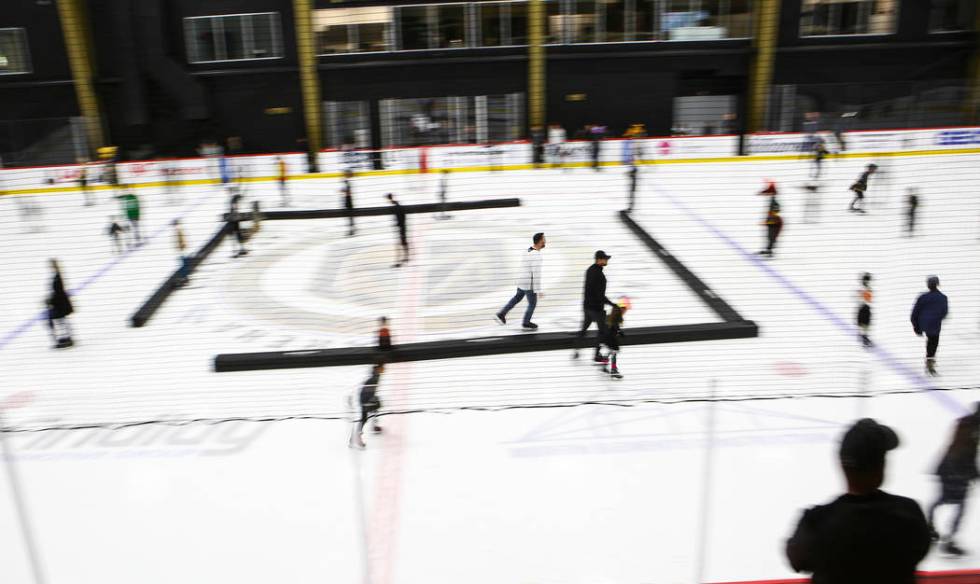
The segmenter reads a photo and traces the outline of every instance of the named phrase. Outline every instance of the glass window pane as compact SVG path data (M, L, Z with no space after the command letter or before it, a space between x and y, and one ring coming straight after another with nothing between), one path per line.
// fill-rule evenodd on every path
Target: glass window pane
M191 18L186 20L188 24L187 31L188 37L186 40L188 52L188 60L191 62L204 62L217 60L216 49L216 40L213 28L213 19L209 18Z
M663 16L662 28L669 40L712 40L725 38L727 32L721 24L719 0L700 0L696 2L691 0L669 0L666 4L665 12Z
M399 8L400 44L400 49L407 50L426 49L430 48L429 41L429 23L427 6L408 6Z
M251 35L250 58L272 58L281 56L281 51L278 45L278 14L258 14L251 17L252 30Z
M632 40L641 41L645 41L662 40L659 33L660 29L659 6L658 0L636 0L635 5L635 29Z
M13 28L11 29L0 29L0 74L31 73L31 66L25 28Z
M354 50L349 33L349 9L330 9L328 10L317 10L314 14L314 32L318 54L323 55L328 54L349 52Z
M356 51L383 51L390 50L389 45L393 10L389 7L364 7L362 8L330 9L316 10L314 16L314 28L317 38L318 54L342 53Z
M480 46L499 46L503 44L501 21L501 11L502 5L495 3L481 3L477 5L479 12L480 34Z
M514 2L509 4L510 12L510 45L521 46L528 44L527 35L527 6L526 2Z
M357 25L358 33L358 45L357 50L362 52L381 51L389 50L388 41L390 28L390 24L386 22L384 23L379 22L375 23L365 23Z
M565 38L563 33L564 25L563 17L561 9L561 2L558 0L547 0L545 3L545 16L546 20L545 33L545 44L556 44L563 43Z
M620 42L629 40L626 35L626 11L625 0L602 0L605 12L604 27L604 42Z
M449 4L437 6L437 19L436 48L462 48L466 47L465 28L465 4Z
M932 0L933 4L931 13L930 28L932 32L959 31L971 30L975 28L977 4L976 0Z
M231 60L242 59L246 58L245 50L243 29L244 25L244 17L236 15L234 16L227 16L222 18L224 43L226 59Z
M729 13L727 17L728 38L752 38L751 0L729 0Z
M368 103L363 101L334 102L326 101L324 105L326 125L327 146L333 148L370 148L370 120Z
M569 42L578 43L587 43L596 42L596 4L595 0L569 0L571 12L567 17L566 26L567 33L569 36Z
M893 34L895 31L899 0L803 0L801 12L801 36L868 34Z

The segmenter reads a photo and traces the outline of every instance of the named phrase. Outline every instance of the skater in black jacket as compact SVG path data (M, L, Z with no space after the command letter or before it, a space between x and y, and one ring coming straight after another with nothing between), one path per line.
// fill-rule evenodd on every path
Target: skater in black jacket
M398 258L393 267L401 267L402 264L407 262L409 258L409 247L407 233L407 223L406 214L402 206L397 202L392 194L388 192L387 198L394 207L395 220L399 236L399 247Z
M874 164L869 164L859 178L849 189L856 194L850 205L848 210L853 212L866 213L863 207L865 194L868 188L868 180L876 171L878 167Z
M638 180L638 167L633 163L628 171L628 203L627 212L632 212L635 205L635 198Z
M913 237L917 218L917 211L919 204L919 199L917 190L914 188L910 188L907 200L907 233L908 237Z
M379 363L373 366L371 375L364 383L358 393L358 405L360 412L359 420L355 424L349 440L349 447L363 449L365 445L362 437L363 430L369 418L373 418L372 431L379 434L383 429L377 423L376 416L381 407L381 403L377 395L377 391L381 376L384 372L384 363Z
M576 346L573 353L573 359L578 358L582 340L591 324L595 323L599 331L594 353L593 362L606 366L610 358L601 354L601 345L605 344L610 350L609 355L614 355L619 349L618 341L610 335L604 305L615 306L613 302L607 298L605 294L607 282L603 270L611 257L600 249L594 253L595 263L587 269L585 279L583 309L584 314L582 324L576 338Z
M73 305L65 288L58 261L52 258L49 265L54 273L52 280L51 293L46 300L46 305L48 309L48 325L54 344L54 348L65 348L73 346L72 327L67 317L74 312Z
M354 208L352 193L352 184L351 180L353 176L353 172L349 169L344 171L344 179L342 188L342 192L344 200L344 206L348 214L349 225L348 236L352 236L356 234L355 219L353 212Z

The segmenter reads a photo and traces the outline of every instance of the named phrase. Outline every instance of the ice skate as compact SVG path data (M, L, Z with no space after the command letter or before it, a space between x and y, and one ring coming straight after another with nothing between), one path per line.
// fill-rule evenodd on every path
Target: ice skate
M506 318L502 313L498 313L494 315L494 321L501 325L505 325L506 323Z
M962 557L965 555L965 551L963 549L956 545L956 543L950 539L946 541L940 545L940 551L944 554L954 557Z
M349 447L356 449L365 449L365 444L362 438L359 434L352 436L349 442Z
M929 375L934 377L939 376L935 366L935 359L926 359L926 371Z
M603 372L607 374L614 379L622 379L623 377L618 368L614 367L610 369L608 366L603 367Z
M524 323L522 327L524 331L530 331L528 332L534 331L538 329L538 325L532 322Z

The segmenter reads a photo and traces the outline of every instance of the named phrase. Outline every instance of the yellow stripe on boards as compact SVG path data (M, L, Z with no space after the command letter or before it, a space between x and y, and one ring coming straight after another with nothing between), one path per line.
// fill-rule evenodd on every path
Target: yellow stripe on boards
M697 164L740 163L771 161L811 161L813 156L794 154L773 154L769 155L730 156L707 158L648 159L635 161L640 165ZM387 176L421 174L437 175L444 169L453 173L470 172L495 172L529 170L535 169L532 163L510 165L461 167L456 168L432 169L425 173L417 169L397 169L362 171L356 172L354 176ZM872 158L980 154L980 147L949 150L934 149L924 150L848 153L828 155L828 159L849 159ZM219 179L190 179L170 182L157 181L127 184L116 187L109 185L88 186L91 191L104 191L182 186L219 185ZM8 190L0 192L0 196L47 194L80 192L81 188L77 186L59 186ZM289 181L335 178L343 177L342 172L330 172L288 176ZM543 168L585 168L593 166L591 161L566 163L559 166L544 165ZM254 183L265 182L278 183L278 176L241 178L237 182ZM606 161L599 164L604 167L623 166L620 162Z

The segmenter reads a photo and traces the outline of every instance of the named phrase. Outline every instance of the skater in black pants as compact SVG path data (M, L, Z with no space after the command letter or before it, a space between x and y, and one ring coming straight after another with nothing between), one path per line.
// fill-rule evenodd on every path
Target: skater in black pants
M92 199L90 191L88 188L87 165L83 162L79 167L79 186L83 194L84 202L84 206L90 206L94 204L94 200Z
M813 165L811 173L811 178L815 180L819 180L822 173L822 165L829 152L824 141L818 138L814 146L814 152Z
M972 481L980 477L977 466L978 439L980 441L980 402L977 402L973 413L958 420L954 432L953 438L935 474L939 476L941 484L940 496L928 509L928 520L933 540L941 540L940 549L944 553L955 556L961 556L965 553L954 541L963 518L966 502ZM957 510L947 535L941 538L934 526L934 512L940 505L956 505Z
M608 317L609 337L618 341L618 337L625 336L622 330L622 326L624 321L624 316L630 305L629 300L624 298L619 301L612 308ZM608 356L609 363L603 368L603 372L608 374L615 379L622 379L623 377L618 367L618 351L611 350Z
M451 215L447 214L448 202L448 187L449 169L442 171L440 180L439 193L439 206L440 212L436 217L437 220L443 220L452 219Z
M939 280L938 276L930 276L927 280L928 292L922 294L918 297L911 314L911 320L915 334L920 337L924 332L927 338L926 351L926 370L931 375L936 376L935 357L938 347L942 321L948 315L948 299L942 292L938 291Z
M871 321L871 305L873 298L873 294L870 285L872 277L870 273L864 273L861 279L861 289L858 290L858 296L859 306L856 318L861 340L864 347L871 347L872 343L868 334Z
M241 225L241 215L236 211L229 215L230 234L237 243L237 249L232 256L234 258L240 257L248 254L248 251L245 247L245 241L246 237L243 229Z
M597 125L591 125L589 128L589 132L588 137L591 141L590 147L591 151L592 166L596 171L600 171L600 159L601 141L605 132L605 127Z
M628 171L628 179L629 183L628 192L628 203L627 212L632 212L634 208L638 177L638 167L633 163Z
M908 237L913 237L917 218L917 209L919 205L919 198L916 189L909 189L909 195L907 201L908 205L907 210L907 233Z
M349 227L348 236L352 236L356 234L355 220L353 212L354 208L352 193L352 184L351 180L353 176L353 172L349 169L344 171L344 180L342 188L342 192L344 197L344 206L348 213Z
M393 267L399 267L409 259L409 248L407 234L407 227L406 214L401 205L397 202L392 194L388 192L387 197L394 207L395 220L399 235L399 249L398 258Z
M54 344L54 348L65 348L73 346L72 329L67 317L74 312L73 305L65 288L58 261L52 258L49 265L54 273L52 280L51 293L46 300L46 305L48 309L48 325Z
M855 193L855 197L850 204L849 211L862 213L866 213L863 207L865 194L868 187L868 181L871 175L875 173L878 167L874 164L869 164L864 172L850 188L851 191Z
M360 416L353 429L349 441L349 447L363 449L365 445L362 436L363 430L369 418L373 418L372 431L379 434L383 429L377 423L376 416L381 407L381 403L377 395L377 390L380 378L384 371L384 366L381 362L373 366L371 376L363 384L358 395L358 404L360 411Z
M777 191L775 184L770 182L766 189L763 190L759 195L771 196L769 205L765 219L763 223L767 229L767 248L758 253L761 255L772 257L776 243L783 227L783 221L780 215L780 206L776 197Z
M605 295L607 282L603 270L611 256L600 250L595 253L595 262L586 272L584 291L583 312L583 322L576 338L576 346L573 353L573 358L577 360L585 333L594 322L598 329L598 336L593 359L596 364L607 365L610 358L601 354L601 345L606 344L610 351L610 356L614 355L619 349L617 340L611 337L607 324L607 317L604 310L605 305L616 306Z
M532 154L532 161L535 168L539 168L544 162L544 154L545 148L544 144L545 140L545 134L543 128L540 126L534 126L531 130Z
M121 235L125 230L125 228L119 224L116 217L110 217L110 225L107 229L107 234L109 235L112 242L114 252L118 254L123 251L123 246L120 239Z

